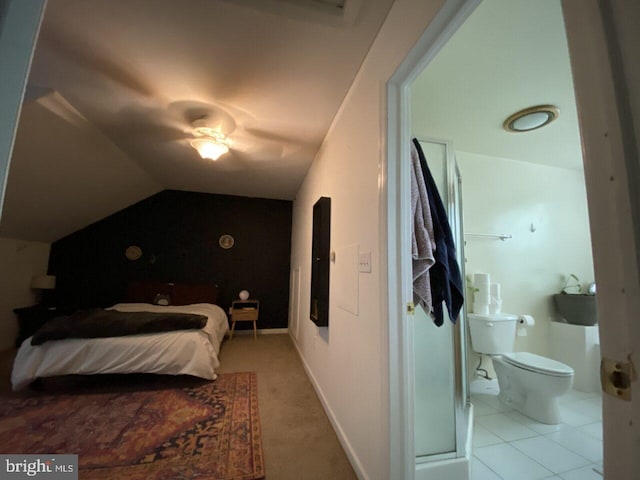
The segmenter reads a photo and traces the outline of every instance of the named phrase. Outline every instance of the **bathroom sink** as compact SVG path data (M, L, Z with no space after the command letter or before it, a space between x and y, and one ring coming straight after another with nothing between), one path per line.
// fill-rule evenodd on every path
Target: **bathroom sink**
M589 326L597 325L597 310L596 295L568 294L554 294L555 303L561 316L570 324Z

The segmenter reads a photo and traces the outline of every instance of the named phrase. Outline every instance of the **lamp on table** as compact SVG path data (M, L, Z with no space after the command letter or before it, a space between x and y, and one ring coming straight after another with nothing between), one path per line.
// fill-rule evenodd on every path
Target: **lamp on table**
M50 303L51 299L50 291L55 289L56 285L56 276L52 275L37 275L32 277L30 287L34 290L40 290L40 303Z

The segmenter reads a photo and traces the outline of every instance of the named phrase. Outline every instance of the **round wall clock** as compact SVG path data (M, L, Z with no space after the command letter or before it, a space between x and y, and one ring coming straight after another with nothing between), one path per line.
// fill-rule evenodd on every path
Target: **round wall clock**
M225 249L229 249L233 247L234 245L234 239L231 235L225 234L219 238L219 244L221 248Z
M140 247L135 245L130 245L125 251L125 255L128 260L133 261L138 260L142 255L142 251Z

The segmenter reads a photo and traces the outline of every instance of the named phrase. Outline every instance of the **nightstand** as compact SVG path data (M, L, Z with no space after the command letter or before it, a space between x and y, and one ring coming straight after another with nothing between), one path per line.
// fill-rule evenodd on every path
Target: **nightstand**
M232 326L230 332L229 338L232 339L235 327L237 321L253 321L254 336L254 340L257 340L257 328L256 324L259 314L259 301L249 299L247 300L237 300L232 302L231 310L231 318Z
M60 311L54 306L49 306L42 304L38 304L32 306L13 309L18 319L19 331L18 336L16 339L16 347L18 348L25 339L33 335L43 324L52 319L63 314L64 313Z

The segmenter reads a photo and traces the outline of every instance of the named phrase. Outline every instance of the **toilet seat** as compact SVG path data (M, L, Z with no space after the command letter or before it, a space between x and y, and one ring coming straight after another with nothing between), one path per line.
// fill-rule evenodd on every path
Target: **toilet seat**
M528 352L511 352L501 355L505 362L519 368L546 375L561 377L574 376L574 370L570 367L560 362Z

